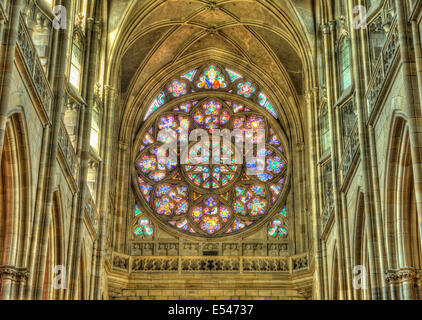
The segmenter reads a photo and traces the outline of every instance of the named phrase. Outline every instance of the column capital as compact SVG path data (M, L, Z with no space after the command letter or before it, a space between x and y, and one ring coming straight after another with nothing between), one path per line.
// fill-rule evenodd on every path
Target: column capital
M27 280L29 276L29 272L28 268L20 268L15 266L9 265L3 265L1 266L0 267L0 278L7 278L13 281L25 281Z

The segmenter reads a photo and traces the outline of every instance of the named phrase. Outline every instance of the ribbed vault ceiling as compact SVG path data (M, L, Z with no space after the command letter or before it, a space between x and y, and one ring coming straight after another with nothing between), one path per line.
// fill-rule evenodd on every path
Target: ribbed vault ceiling
M140 1L131 8L131 17L124 17L126 23L124 39L120 48L121 66L121 91L138 90L137 85L141 86L164 67L192 57L213 52L223 53L247 65L254 65L273 78L288 95L302 94L304 89L304 68L295 37L295 31L290 23L284 21L283 15L287 17L286 13L273 11L267 1L203 1L172 0L168 1ZM278 1L283 3L286 11L293 10L289 1ZM118 1L113 4L120 7L115 10L122 10L123 4ZM310 1L295 1L301 3Z

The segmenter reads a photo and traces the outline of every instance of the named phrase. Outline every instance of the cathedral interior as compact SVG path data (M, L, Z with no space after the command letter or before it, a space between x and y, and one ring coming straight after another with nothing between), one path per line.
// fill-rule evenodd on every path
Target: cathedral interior
M0 0L0 300L422 300L422 0ZM224 129L245 133L245 144L263 144L263 167L259 174L250 174L251 162L236 163L236 153L212 140L212 149L225 152L229 161L202 161L165 161L157 155L168 140L180 145L184 142L193 154L211 149L211 139L204 149L195 145L192 132L214 133ZM164 129L178 134L175 139L161 134Z

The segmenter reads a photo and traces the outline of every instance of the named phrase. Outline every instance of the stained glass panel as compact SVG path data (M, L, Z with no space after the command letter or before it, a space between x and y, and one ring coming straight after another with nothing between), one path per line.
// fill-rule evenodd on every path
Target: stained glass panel
M144 120L148 119L151 115L153 113L161 107L165 102L165 93L163 90L153 102L150 106L144 119Z
M181 77L186 79L190 81L191 82L192 82L197 72L197 69L195 69L191 71L186 73L187 74L182 75Z
M273 115L274 118L278 119L278 116L274 108L266 96L266 95L261 92L259 95L259 104L266 109L269 113Z
M180 82L176 80L177 81L174 81L168 89L169 93L170 93L174 96L173 97L177 98L183 95L185 95L187 94L187 90L186 88L187 86L185 82Z
M200 79L199 83L197 85L198 88L207 89L223 89L227 87L227 83L225 82L223 74L218 70L216 68L213 64L204 72L204 74Z
M234 82L239 79L244 78L241 75L235 72L228 69L226 69L226 70L229 75L231 82Z
M264 109L277 119L277 113L265 94L249 81L244 81L242 75L229 70L221 70L213 64L204 69L195 69L172 81L168 87L153 101L146 115L146 119L155 112L153 121L148 121L148 127L141 129L138 153L136 157L137 183L140 198L145 202L140 211L138 206L134 214L141 219L135 232L141 236L152 234L147 227L151 225L144 211L160 221L168 228L194 236L217 237L238 233L248 229L267 216L273 206L278 205L284 190L287 163L284 155L280 127L272 122L269 128L268 114L264 114ZM263 141L266 148L253 151L261 159L249 160L250 154L243 149L239 149L243 157L242 163L235 164L235 156L239 150L232 135L232 146L223 146L210 139L205 145L210 154L202 159L203 163L191 161L191 156L200 157L202 150L194 142L190 143L180 133L191 133L195 129L203 129L211 135L219 130L227 129L231 132L238 128L244 135L244 140L250 139L253 144ZM174 130L178 135L177 160L157 158L159 147L166 143L173 142L171 137L158 136L159 130ZM283 209L271 225L273 237L287 237L287 226L283 223L287 212ZM188 162L180 163L181 143L187 143L189 150ZM261 166L263 170L259 175L248 175L248 169ZM186 95L186 101L171 105L171 100ZM256 134L258 130L265 130L265 142ZM193 80L195 88L203 89L212 91L191 90ZM218 89L225 89L223 93L213 93ZM195 93L195 98L189 100L190 93ZM215 150L220 150L220 155L214 155ZM249 103L240 97L251 99ZM233 101L225 96L231 94ZM253 105L256 97L259 104Z

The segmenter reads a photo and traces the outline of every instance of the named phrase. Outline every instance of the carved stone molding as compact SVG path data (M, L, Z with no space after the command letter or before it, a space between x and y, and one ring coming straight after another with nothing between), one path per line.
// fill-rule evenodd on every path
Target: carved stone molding
M405 282L412 282L415 284L421 285L422 281L422 270L418 270L414 268L403 268L395 270L390 270L386 271L386 275L385 278L388 284L391 284Z
M220 9L219 6L218 6L216 1L208 1L207 8L212 11L215 11Z
M113 261L113 267L116 268L123 270L128 270L129 264L129 259L127 258L115 255Z
M218 29L214 26L209 27L206 31L207 33L211 35L215 35L219 33Z
M328 35L330 32L330 26L327 24L323 24L319 26L321 27L320 28L321 30L324 35Z
M312 286L305 286L307 287L299 288L298 290L299 294L304 297L304 298L309 300L313 298L312 297L313 290Z
M303 255L305 256L294 257L292 260L293 266L292 266L294 271L306 269L308 269L309 265L309 259L307 255Z
M0 278L4 278L9 279L16 282L25 281L28 279L29 275L29 270L26 268L19 268L15 266L5 265L1 266L0 267Z
M262 257L266 256L271 257L288 256L288 248L289 250L288 240L284 238L278 241L256 242L221 243L193 243L189 242L183 243L168 241L150 240L152 241L135 241L131 243L130 250L130 254L136 256L201 256L205 253L210 253L216 256L258 256Z

